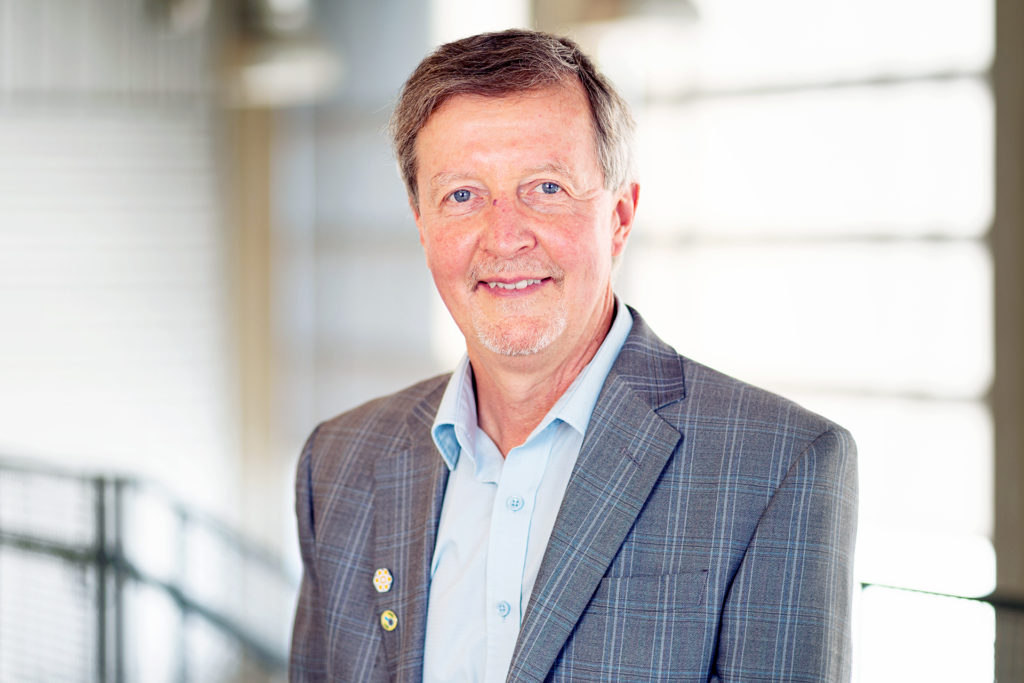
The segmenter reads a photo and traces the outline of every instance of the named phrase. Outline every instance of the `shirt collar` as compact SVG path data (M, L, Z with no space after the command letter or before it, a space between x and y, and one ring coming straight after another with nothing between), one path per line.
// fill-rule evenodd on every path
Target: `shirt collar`
M527 439L532 439L554 421L559 420L569 425L583 436L604 383L633 325L632 317L624 303L616 297L616 314L608 333L594 356ZM454 470L462 449L472 449L478 427L472 370L468 357L464 354L447 385L432 427L432 437L444 461L450 470Z
M471 367L468 355L464 354L448 382L432 426L432 435L436 445L449 469L454 471L460 451L460 444L474 444L477 427L477 419Z

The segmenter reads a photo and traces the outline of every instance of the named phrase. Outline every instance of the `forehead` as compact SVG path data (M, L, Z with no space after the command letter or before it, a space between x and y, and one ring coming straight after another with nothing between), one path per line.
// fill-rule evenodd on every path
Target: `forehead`
M590 114L590 107L585 90L579 81L566 79L536 87L510 91L499 95L476 93L461 93L450 96L437 105L427 118L422 127L427 127L434 119L447 113L451 108L462 109L466 105L475 104L485 107L489 104L499 108L504 108L508 105L535 103L542 103L542 106L552 107L571 103Z
M416 150L421 171L424 164L456 152L461 146L472 145L479 151L493 150L508 154L544 142L556 147L570 147L588 156L595 151L594 124L589 102L581 84L569 82L500 96L461 94L449 98L432 113L417 135Z

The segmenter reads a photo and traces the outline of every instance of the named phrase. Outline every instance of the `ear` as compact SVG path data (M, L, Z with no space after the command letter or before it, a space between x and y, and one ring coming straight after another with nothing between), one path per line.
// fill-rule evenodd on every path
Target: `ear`
M639 197L639 186L636 182L626 183L619 193L613 211L612 257L617 259L624 249L633 225Z
M425 248L423 224L422 221L422 216L418 208L415 198L410 193L407 197L410 209L412 210L413 217L418 229L420 242Z

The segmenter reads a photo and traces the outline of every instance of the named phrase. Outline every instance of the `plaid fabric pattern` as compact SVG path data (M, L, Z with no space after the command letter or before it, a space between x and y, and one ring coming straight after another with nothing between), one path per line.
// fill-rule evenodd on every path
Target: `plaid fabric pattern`
M856 449L847 431L791 403L676 355L632 312L635 324L602 390L528 604L509 675L509 681L843 681L850 677L850 608L856 509ZM430 439L429 429L447 378L440 376L321 424L310 438L299 462L296 506L305 572L295 622L291 668L292 680L416 681L421 675L429 569L447 472ZM376 593L371 580L377 568L388 568L395 579L391 591ZM379 625L380 613L388 608L398 616L398 628L386 633Z

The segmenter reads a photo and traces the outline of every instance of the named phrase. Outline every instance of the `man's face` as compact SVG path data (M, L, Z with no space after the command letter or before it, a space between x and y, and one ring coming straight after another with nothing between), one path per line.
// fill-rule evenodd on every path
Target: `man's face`
M612 261L625 246L636 205L637 188L631 184L616 193L606 190L597 157L589 105L580 85L563 85L500 98L457 95L434 112L416 139L418 206L413 207L427 261L438 290L473 352L486 351L512 357L553 351L559 359L584 349L601 333L614 305L611 286Z

